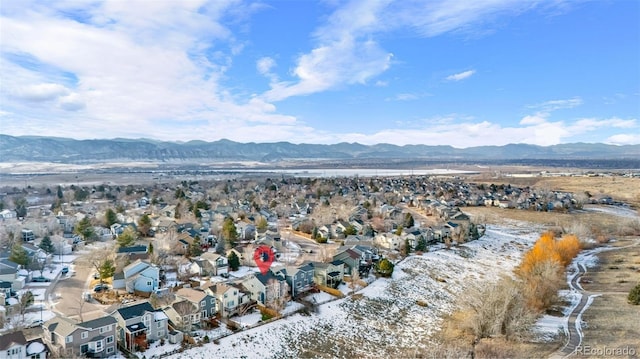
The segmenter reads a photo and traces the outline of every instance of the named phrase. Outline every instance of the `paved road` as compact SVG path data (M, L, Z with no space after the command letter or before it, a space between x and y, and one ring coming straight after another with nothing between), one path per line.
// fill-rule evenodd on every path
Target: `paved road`
M95 302L83 302L83 293L89 290L88 285L91 279L92 269L88 262L84 260L84 256L81 256L75 260L73 267L73 271L71 276L66 276L61 278L50 286L51 294L49 298L50 303L53 303L52 310L58 314L76 319L79 319L80 307L82 307L83 320L90 320L104 315L104 310L108 307Z

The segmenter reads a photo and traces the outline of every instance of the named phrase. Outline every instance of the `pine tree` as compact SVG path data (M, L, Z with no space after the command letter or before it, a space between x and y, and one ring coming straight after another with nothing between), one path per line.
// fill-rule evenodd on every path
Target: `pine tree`
M29 257L27 252L22 246L20 243L15 243L12 247L11 252L9 258L12 262L25 266L29 263Z
M189 257L196 257L202 254L203 250L202 252L200 237L196 235L193 241L189 247Z
M138 223L138 230L143 236L147 237L151 228L152 225L150 217L146 214L145 214L139 218Z
M129 247L134 245L137 238L136 239L136 235L134 232L131 228L132 227L128 227L124 229L124 231L117 237L116 241L119 247Z
M111 278L114 274L116 269L114 263L112 259L105 259L101 264L98 269L98 273L100 281L100 283L102 283L104 279Z
M149 243L147 251L149 254L153 254L154 248L152 243Z
M417 243L415 249L415 251L424 252L427 250L427 243L425 238L422 235L418 237Z
M408 238L406 238L404 244L403 251L405 256L408 256L410 254L411 250L411 246L410 242Z
M392 274L394 269L394 264L386 258L384 258L378 262L377 268L377 272L383 277L391 277Z
M108 208L105 213L105 223L107 227L111 227L114 224L118 223L117 213L110 208Z
M414 219L410 212L409 214L408 211L405 215L403 224L405 228L409 228L413 227L415 223L414 220Z
M235 271L239 269L240 265L240 261L238 257L234 251L231 251L229 255L228 256L228 260L229 266L232 271Z
M74 233L81 236L84 241L86 241L94 238L96 235L95 231L88 216L85 216L81 221L76 224L74 231Z
M224 221L222 231L223 238L229 243L230 247L232 247L235 245L235 241L237 238L237 231L233 218L229 217L227 217Z
M54 252L54 247L49 236L47 235L43 237L43 238L39 245L39 249L40 248L45 251L45 252L50 254Z
M633 288L631 290L628 296L628 300L630 304L636 305L640 305L640 283Z

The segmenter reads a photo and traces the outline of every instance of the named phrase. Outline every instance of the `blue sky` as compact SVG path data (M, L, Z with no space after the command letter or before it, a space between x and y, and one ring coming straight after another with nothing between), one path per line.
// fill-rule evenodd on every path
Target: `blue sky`
M291 1L191 0L35 1L3 2L0 8L0 133L79 138L147 138L174 141L229 139L242 142L336 143L341 142L447 145L458 147L514 143L545 145L578 142L598 142L614 144L640 144L640 2L634 0L588 1L479 0Z

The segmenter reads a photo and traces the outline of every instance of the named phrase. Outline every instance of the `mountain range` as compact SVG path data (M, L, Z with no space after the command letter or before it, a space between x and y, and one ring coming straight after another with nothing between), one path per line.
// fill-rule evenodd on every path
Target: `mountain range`
M617 146L598 143L578 143L543 146L524 144L510 144L502 146L489 146L471 147L462 149L449 146L407 145L401 146L390 144L365 145L356 143L318 144L295 144L287 142L265 143L241 143L223 139L213 142L191 141L183 143L160 141L145 139L102 139L78 140L66 138L23 136L18 137L0 134L0 162L37 161L41 162L86 163L116 161L150 161L173 162L195 161L199 162L252 161L271 163L282 161L319 161L323 160L336 161L344 160L399 159L450 161L493 161L539 159L560 160L637 160L640 156L640 145Z

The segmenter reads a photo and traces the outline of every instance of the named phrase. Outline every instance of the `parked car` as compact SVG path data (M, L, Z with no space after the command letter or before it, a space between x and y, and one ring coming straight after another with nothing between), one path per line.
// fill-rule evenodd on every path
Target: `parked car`
M63 267L61 271L62 274L64 275L68 273L69 273L69 268L67 267Z
M30 281L35 282L50 282L50 279L43 277L35 277Z
M42 320L38 319L37 320L33 320L29 325L29 328L32 328L42 326L43 322Z
M93 292L98 292L105 291L109 289L109 286L105 284L99 284L95 286L93 290L95 291Z

